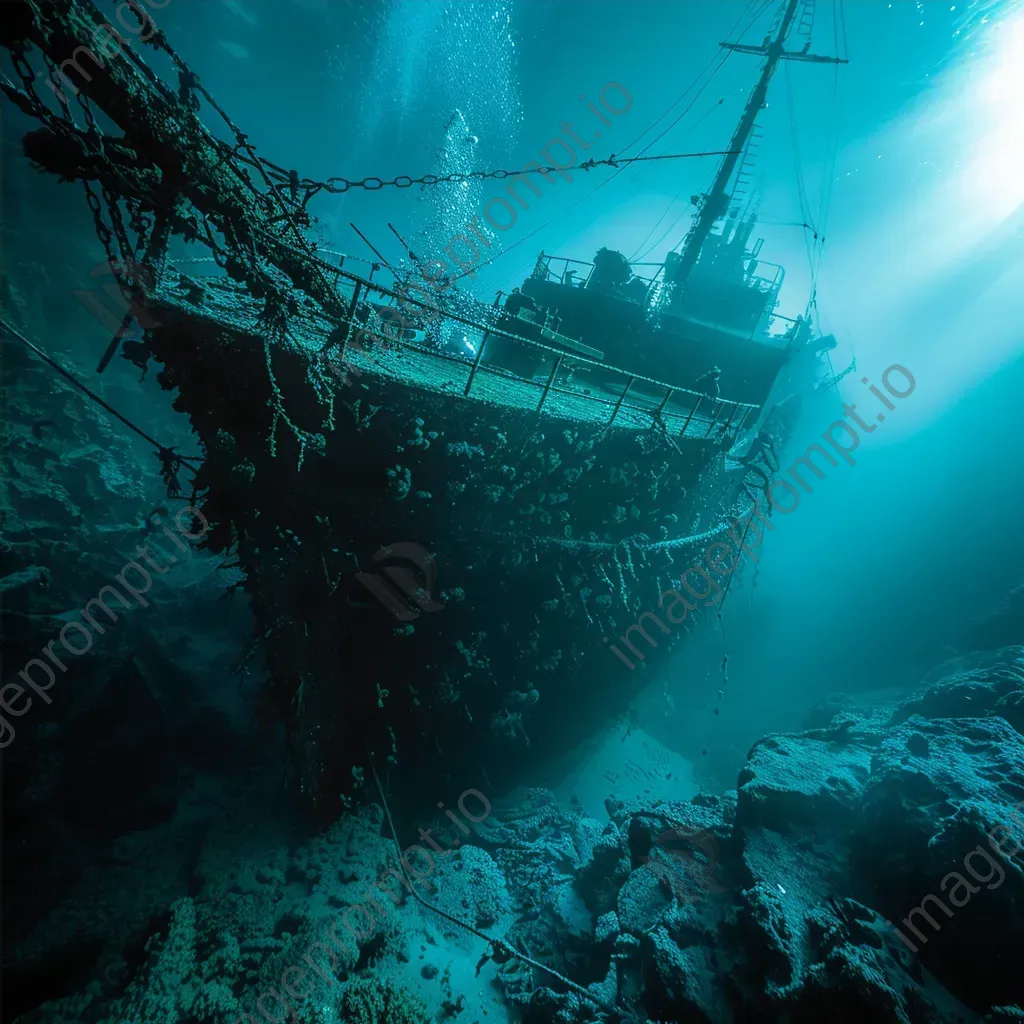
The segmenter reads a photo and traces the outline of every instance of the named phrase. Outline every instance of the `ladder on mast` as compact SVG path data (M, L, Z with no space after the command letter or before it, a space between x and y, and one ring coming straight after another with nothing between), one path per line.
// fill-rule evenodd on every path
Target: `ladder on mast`
M769 84L780 61L789 60L817 63L846 64L846 59L818 55L803 51L786 51L785 46L802 0L786 0L786 6L775 38L766 37L760 46L723 42L720 47L734 52L758 55L766 58L758 81L751 93L710 191L700 201L698 214L683 243L683 249L672 280L677 286L677 302L689 277L714 226L728 211L731 198L728 187L741 155L745 157L758 114L764 108ZM805 18L809 7L813 11L813 4L804 8Z

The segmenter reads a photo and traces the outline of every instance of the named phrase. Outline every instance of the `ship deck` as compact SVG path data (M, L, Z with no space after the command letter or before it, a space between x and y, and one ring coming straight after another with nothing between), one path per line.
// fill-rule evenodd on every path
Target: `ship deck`
M404 340L366 346L347 345L342 354L335 348L324 353L324 346L334 326L309 299L301 301L298 314L289 318L288 341L315 361L323 355L346 364L345 375L360 382L377 377L412 388L520 411L530 409L545 417L589 424L606 424L622 430L647 431L661 423L670 437L700 440L718 431L734 435L756 420L757 405L713 399L595 361L576 356L463 319L452 319L482 358L463 356ZM243 288L223 276L184 276L172 265L162 274L153 298L155 315L203 323L240 338L264 338L268 332L259 307ZM498 341L508 350L510 346L534 366L535 373L515 372L488 361ZM338 291L351 299L355 282L341 278ZM363 281L364 289L389 294ZM202 289L202 299L195 302L195 285ZM363 325L353 324L353 336Z

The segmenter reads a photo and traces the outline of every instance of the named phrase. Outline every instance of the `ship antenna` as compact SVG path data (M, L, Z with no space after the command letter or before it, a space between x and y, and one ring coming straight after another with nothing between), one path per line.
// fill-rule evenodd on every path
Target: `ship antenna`
M685 283L697 262L714 225L727 212L730 200L728 187L740 155L744 152L755 125L756 118L765 104L769 84L780 60L794 60L818 63L846 64L846 59L785 50L785 43L802 0L785 0L786 5L779 29L774 39L766 38L762 45L756 46L725 42L720 44L723 49L766 57L758 82L751 93L710 191L701 198L698 215L684 241L681 255L673 276L673 282L680 286Z

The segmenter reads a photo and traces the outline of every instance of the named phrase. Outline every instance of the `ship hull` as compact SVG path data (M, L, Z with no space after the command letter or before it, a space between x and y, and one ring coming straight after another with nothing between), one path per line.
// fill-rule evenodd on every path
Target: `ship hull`
M189 415L208 455L198 478L213 551L237 558L253 602L255 629L269 673L268 695L284 720L299 788L321 817L329 820L359 788L368 760L393 763L413 787L420 779L433 794L439 777L467 787L487 778L495 787L543 779L558 756L626 706L702 612L669 626L662 597L725 528L742 494L721 469L732 434L703 417L671 420L668 432L648 413L586 395L549 394L540 383L410 349L369 346L346 362L345 384L320 353L331 327L308 310L290 319L288 337L271 337L245 293L222 283L196 286L168 275L154 299L150 350L164 365L161 382L178 389L177 408ZM627 661L610 650L623 635L640 645ZM433 361L442 368L432 378L419 365ZM652 642L638 641L637 620Z

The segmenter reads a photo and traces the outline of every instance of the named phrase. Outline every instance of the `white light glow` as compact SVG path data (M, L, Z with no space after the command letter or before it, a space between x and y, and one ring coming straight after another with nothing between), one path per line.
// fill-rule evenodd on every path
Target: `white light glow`
M969 39L914 102L881 130L844 154L846 169L873 166L875 177L858 192L851 187L847 237L833 242L819 289L821 303L844 327L836 335L856 336L857 356L864 365L898 362L921 369L921 379L929 379L912 414L901 421L906 430L916 429L928 418L941 416L949 403L1017 356L1022 346L1019 326L1024 273L1024 0L992 1L989 10L1014 8L1000 20L975 19ZM871 202L871 217L857 220L853 197ZM886 437L896 439L900 424Z
M1005 22L998 32L998 41L992 67L979 84L977 100L984 133L978 142L966 176L980 210L988 213L990 217L1000 220L1024 202L1024 13Z

